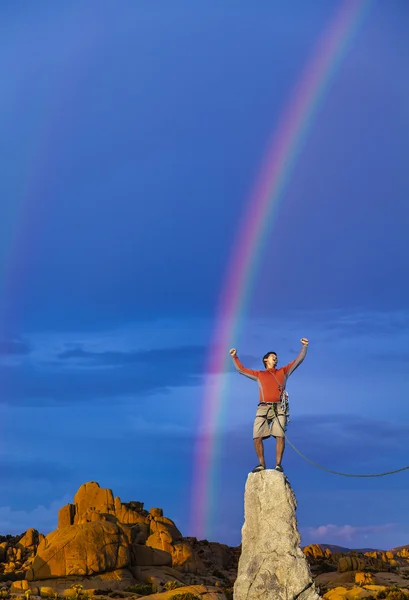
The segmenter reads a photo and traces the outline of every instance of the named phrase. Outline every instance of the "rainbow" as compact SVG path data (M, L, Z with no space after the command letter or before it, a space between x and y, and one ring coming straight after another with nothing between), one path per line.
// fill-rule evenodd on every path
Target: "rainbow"
M281 118L279 127L273 136L262 164L257 182L247 204L247 208L233 248L217 313L213 339L210 348L207 364L203 408L200 422L204 425L199 433L195 451L192 501L191 510L191 534L200 539L211 536L210 521L213 511L212 501L214 496L218 450L218 431L223 409L227 378L219 375L215 384L212 376L226 370L230 361L228 350L233 340L237 340L241 323L253 286L253 276L257 262L261 256L266 236L272 225L296 161L337 68L345 55L355 34L373 0L343 0L340 7L329 24L304 70Z

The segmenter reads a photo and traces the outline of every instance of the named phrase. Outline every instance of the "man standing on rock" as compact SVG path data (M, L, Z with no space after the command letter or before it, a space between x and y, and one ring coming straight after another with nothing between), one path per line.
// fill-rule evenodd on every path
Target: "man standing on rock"
M296 359L287 365L278 369L276 368L278 360L277 354L273 352L266 353L262 359L266 370L257 371L245 368L238 359L237 352L234 348L229 351L237 370L242 374L258 382L260 397L253 428L254 445L260 464L254 468L252 472L258 472L265 469L265 464L263 440L271 436L276 437L276 471L283 472L281 464L285 445L284 433L286 428L287 412L283 396L288 378L305 358L309 341L305 338L301 339L302 348Z

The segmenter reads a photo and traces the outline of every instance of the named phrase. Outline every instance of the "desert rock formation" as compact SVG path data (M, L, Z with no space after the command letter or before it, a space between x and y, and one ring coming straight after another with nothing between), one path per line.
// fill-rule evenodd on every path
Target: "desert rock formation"
M195 538L184 538L174 522L165 516L161 508L153 508L147 511L141 502L124 503L108 489L101 488L97 482L89 482L82 485L74 496L74 501L59 510L57 529L44 537L35 530L28 530L23 536L9 537L0 543L0 573L4 581L8 576L15 581L12 587L16 592L53 586L57 589L69 587L73 581L79 581L86 589L99 588L124 589L136 583L150 584L153 590L162 591L163 586L170 581L178 585L225 586L232 586L236 575L239 550L221 544L199 541ZM222 594L219 590L213 591L219 598Z
M192 573L195 565L197 572L201 567L200 560L186 550L184 554L180 553L178 546L182 537L174 522L164 517L161 509L144 510L142 503L136 502L125 504L108 489L102 489L97 482L89 482L80 487L74 498L74 503L64 506L59 512L58 528L46 536L39 545L33 563L27 573L27 580L39 580L70 576L90 576L149 564L153 566L184 566L185 561L189 561Z
M316 590L306 558L300 547L300 536L298 532L295 513L296 509L296 498L285 475L273 470L266 470L248 476L245 492L245 520L242 530L242 551L239 562L237 579L234 588L234 600L284 600L295 597L299 600L318 600L319 596Z
M160 508L145 510L142 502L123 502L108 489L101 488L95 481L80 486L72 502L59 511L57 529L46 536L32 528L18 536L0 536L0 595L31 593L31 600L37 600L36 595L54 598L56 593L73 599L73 585L80 584L89 593L95 589L97 600L108 600L112 597L133 599L146 593L155 592L153 600L161 593L160 600L165 600L177 592L193 594L207 600L225 600L224 592L231 599L241 548L184 536L174 522L163 514ZM297 594L299 589L287 574L294 565L295 573L299 568L306 587L299 596L300 600L312 593L315 599L318 593L331 600L350 600L367 595L375 596L380 590L385 595L394 585L409 589L409 546L401 546L388 551L372 550L352 551L342 547L314 544L304 548L304 555L310 566L316 588L315 592L305 568L300 561L299 539L295 519L295 498L284 476L273 471L249 476L246 492L246 522L243 528L243 539L248 539L250 544L242 556L247 559L247 573L245 563L241 563L238 584L245 591L246 577L253 577L252 594L257 595L264 585L277 586L285 582L287 592ZM265 557L255 554L253 563L248 561L251 554L252 532L260 538ZM271 559L271 546L278 543L277 560ZM267 527L272 527L272 538L265 531L267 517ZM258 575L251 574L251 568L260 568ZM282 513L285 517L283 522L275 520ZM257 512L261 507L263 512L257 517ZM273 492L268 488L272 482Z

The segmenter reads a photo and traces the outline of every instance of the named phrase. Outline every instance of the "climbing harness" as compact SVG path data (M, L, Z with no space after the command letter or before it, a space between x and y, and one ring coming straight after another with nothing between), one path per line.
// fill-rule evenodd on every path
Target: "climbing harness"
M290 422L289 396L285 388L285 384L284 386L281 385L275 375L269 370L267 371L273 376L276 381L278 386L278 390L280 391L280 405L282 413L286 416L286 423Z

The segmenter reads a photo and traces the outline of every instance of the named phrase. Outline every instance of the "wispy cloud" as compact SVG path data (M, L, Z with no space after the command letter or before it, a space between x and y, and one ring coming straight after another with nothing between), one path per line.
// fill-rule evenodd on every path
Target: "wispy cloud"
M72 472L71 468L53 461L45 459L36 459L8 457L2 457L0 460L0 471L3 484L12 484L23 480L32 485L28 482L64 482L68 476Z
M28 528L35 528L41 533L47 534L56 528L58 521L58 512L61 507L72 501L72 497L65 495L61 498L53 501L47 506L39 505L31 510L15 510L8 506L0 506L0 531L15 535L25 532Z
M315 527L306 527L301 529L309 536L309 538L314 539L318 542L324 542L329 543L337 540L343 542L353 542L359 536L367 536L384 532L388 532L396 529L396 523L385 523L387 524L362 526L355 526L347 524L343 525L328 524Z
M61 369L43 368L23 365L12 367L0 366L0 385L7 390L2 399L2 403L8 405L69 405L93 402L104 402L133 395L136 403L142 398L160 392L166 392L175 387L186 387L200 385L201 379L197 373L197 369L177 368L171 365L165 365L161 368L134 368L130 365L115 368L95 369L83 369L76 367L70 370Z
M170 390L171 388L196 386L200 384L205 371L204 362L205 348L201 346L181 346L129 351L107 350L96 351L77 345L65 349L53 355L37 352L33 359L23 364L0 365L0 382L7 391L1 400L6 404L57 404L89 402L132 395L136 397Z
M175 436L180 435L188 437L192 437L192 432L190 427L155 419L156 420L151 421L139 416L137 417L129 417L129 432L137 432L140 434L150 434L156 437L161 434L167 434L171 436Z
M30 353L31 349L28 343L20 339L8 339L4 338L0 340L0 356L26 355Z
M157 367L161 364L167 364L176 362L187 361L190 365L196 360L198 368L202 365L205 354L205 348L202 346L183 346L171 348L158 348L146 350L122 351L118 351L108 350L100 352L88 350L80 346L70 347L57 354L58 359L81 364L102 365L106 366L115 365L134 365L143 364Z

